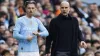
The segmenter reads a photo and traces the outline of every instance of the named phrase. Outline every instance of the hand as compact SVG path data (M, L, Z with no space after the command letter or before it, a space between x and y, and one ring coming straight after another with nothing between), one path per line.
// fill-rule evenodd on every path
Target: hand
M39 32L33 32L34 35L39 36Z
M87 48L87 44L83 41L82 42L81 40L80 45L82 48Z
M31 41L33 38L34 37L29 35L27 39L29 41Z

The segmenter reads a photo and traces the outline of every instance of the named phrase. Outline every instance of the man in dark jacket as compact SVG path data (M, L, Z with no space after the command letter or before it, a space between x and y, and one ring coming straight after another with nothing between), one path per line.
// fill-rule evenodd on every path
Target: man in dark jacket
M50 53L50 48L52 45L51 52L51 56L78 56L77 51L78 46L78 42L80 42L80 44L82 47L86 47L86 43L85 43L80 30L79 29L78 20L77 22L76 18L72 17L69 15L70 7L69 3L66 1L62 1L60 7L61 5L61 14L59 16L52 20L51 21L49 28L49 37L47 37L46 42L46 56L50 56L47 54Z

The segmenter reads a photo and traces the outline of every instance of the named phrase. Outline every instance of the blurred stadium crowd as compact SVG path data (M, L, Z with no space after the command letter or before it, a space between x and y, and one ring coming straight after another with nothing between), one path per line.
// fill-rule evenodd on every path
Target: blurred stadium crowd
M83 34L85 41L87 44L87 48L81 48L80 46L78 52L80 56L100 56L100 5L98 5L95 3L87 4L89 3L84 3L81 0L68 0L66 1L70 1L69 2L71 6L70 10L70 14L74 17L76 17L79 23L79 26ZM28 1L26 0L0 0L0 56L8 56L6 55L11 56L17 56L18 45L18 41L17 40L13 38L12 34L13 32L13 28L15 23L17 19L18 18L24 15L25 15L25 9L24 5L25 1ZM34 0L37 2L36 7L37 7L37 11L32 15L38 18L38 19L42 21L42 22L48 30L48 27L51 20L60 14L60 2L64 0ZM38 37L38 43L40 50L40 56L44 56L45 54L45 40L47 39L40 37ZM84 4L85 4L85 6L83 5Z

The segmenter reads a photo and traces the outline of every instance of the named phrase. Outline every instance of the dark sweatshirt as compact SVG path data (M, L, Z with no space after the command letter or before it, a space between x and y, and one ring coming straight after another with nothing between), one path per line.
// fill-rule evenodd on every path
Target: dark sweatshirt
M71 18L66 16L62 16L64 17L57 20L59 20L58 26L57 24L58 32L57 42L57 46L56 50L59 51L70 51L71 45L71 41L73 28L72 23L73 23Z
M61 14L60 15L51 21L49 28L49 37L47 37L46 42L46 53L49 53L50 48L52 45L51 52L51 56L56 56L54 55L56 51L60 51L69 52L70 51L72 55L70 56L77 56L77 51L78 43L79 41L83 41L84 40L82 36L81 31L80 32L78 22L76 18L72 17L69 15L68 16L68 17Z

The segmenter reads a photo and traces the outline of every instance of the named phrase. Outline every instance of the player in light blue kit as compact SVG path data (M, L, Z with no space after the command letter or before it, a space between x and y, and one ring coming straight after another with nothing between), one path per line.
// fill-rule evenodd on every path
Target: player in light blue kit
M39 50L37 40L37 36L41 36L45 37L48 36L48 32L46 28L44 26L41 21L33 16L33 14L36 10L35 3L34 1L26 1L25 4L26 11L26 15L19 18L18 19L15 24L15 26L13 32L13 37L17 39L19 43L18 54L18 56L39 56ZM37 31L40 30L39 32Z

